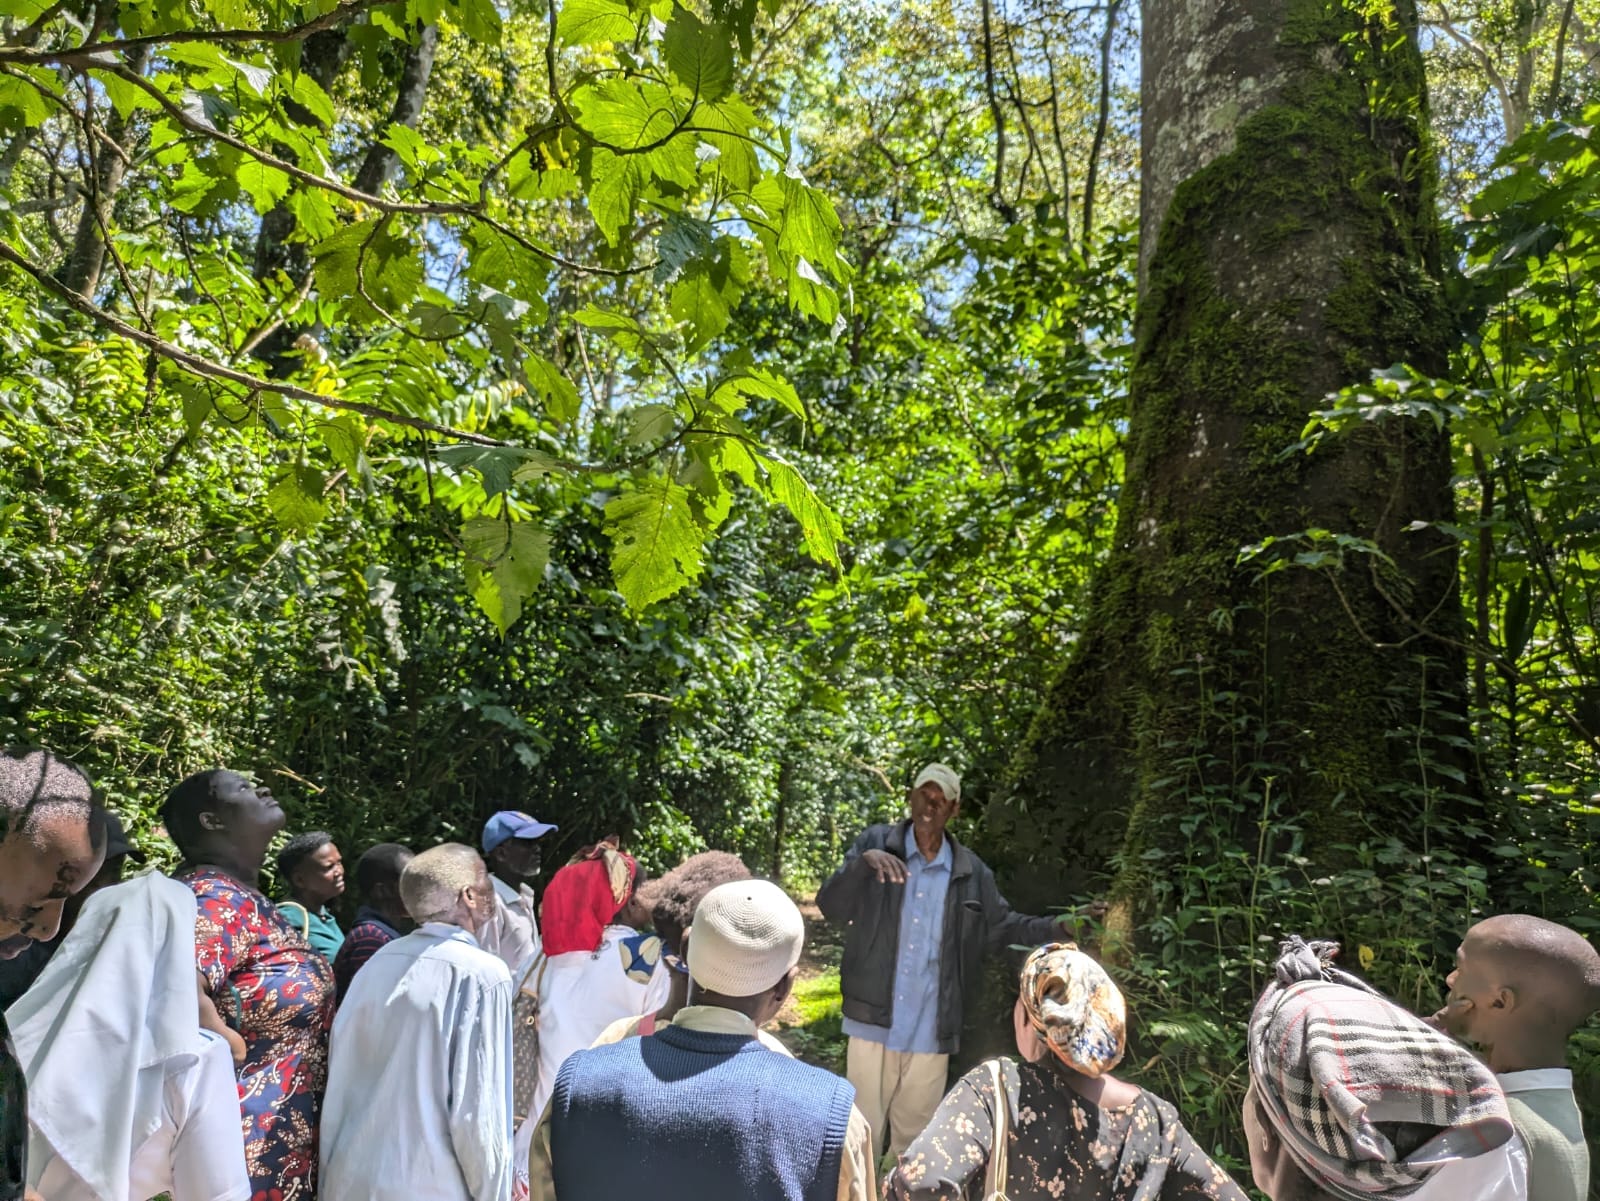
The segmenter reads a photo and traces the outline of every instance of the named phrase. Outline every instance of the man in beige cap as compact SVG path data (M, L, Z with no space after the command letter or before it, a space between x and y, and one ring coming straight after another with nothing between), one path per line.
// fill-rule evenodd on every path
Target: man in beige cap
M867 1201L875 1194L866 1121L853 1104L854 1090L845 1080L767 1049L757 1038L758 1027L774 1017L790 994L804 935L803 919L792 901L775 884L755 879L723 884L707 893L695 911L688 941L689 1004L654 1034L574 1053L564 1062L556 1081L548 1115L554 1194L562 1201L614 1201L618 1197L648 1196L659 1201L702 1201L706 1198L738 1198L742 1201Z
M856 839L840 869L821 887L816 900L826 918L846 931L841 970L844 1032L848 1035L847 1075L871 1127L874 1158L883 1151L886 1135L889 1155L895 1158L922 1132L944 1096L949 1056L958 1049L964 1008L963 986L978 981L983 953L1012 944L1033 946L1060 940L1077 916L1033 917L1014 912L999 892L991 869L945 831L961 804L961 777L947 765L931 762L918 773L908 793L909 820L870 827Z

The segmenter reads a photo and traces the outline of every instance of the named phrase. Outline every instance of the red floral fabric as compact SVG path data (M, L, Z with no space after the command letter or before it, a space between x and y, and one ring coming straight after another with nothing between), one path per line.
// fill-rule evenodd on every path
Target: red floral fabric
M238 1080L247 1164L254 1201L313 1201L316 1192L317 1134L327 1075L329 1033L334 1012L334 984L330 966L277 911L264 895L219 872L200 868L179 877L197 896L196 947L197 967L207 980L221 1016L242 1035L248 1051Z

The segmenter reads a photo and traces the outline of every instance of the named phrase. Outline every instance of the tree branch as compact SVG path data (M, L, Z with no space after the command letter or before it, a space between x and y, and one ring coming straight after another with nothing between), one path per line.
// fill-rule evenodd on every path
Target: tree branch
M1086 173L1082 228L1082 247L1086 258L1089 252L1093 228L1095 194L1098 180L1099 165L1109 126L1111 94L1110 72L1113 43L1117 22L1123 0L1112 0L1107 8L1100 48L1100 85L1098 115Z
M335 410L358 413L373 419L480 445L507 446L506 442L376 406L325 395L282 382L254 376L201 357L125 321L64 286L14 248L10 243L0 238L0 261L8 262L33 279L43 289L104 328L157 353L180 368L200 378L230 382L255 393L272 393Z
M993 183L989 202L1009 225L1017 220L1017 211L1005 198L1003 181L1007 146L1004 115L997 92L994 66L991 0L981 0L981 9L985 90L995 130L996 142L996 153Z
M75 47L46 50L33 50L20 47L0 47L0 62L106 69L115 64L105 56L132 51L149 50L165 45L202 42L231 44L256 42L278 44L300 41L320 32L335 28L350 18L389 0L342 0L334 9L299 25L283 30L180 30L131 38L88 41Z

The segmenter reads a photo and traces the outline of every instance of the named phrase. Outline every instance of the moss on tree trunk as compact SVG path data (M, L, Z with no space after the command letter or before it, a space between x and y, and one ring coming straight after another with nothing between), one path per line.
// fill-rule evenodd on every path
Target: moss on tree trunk
M1166 816L1186 803L1171 781L1181 761L1204 788L1259 790L1263 773L1301 822L1309 854L1327 856L1374 821L1391 831L1415 826L1416 792L1392 787L1420 774L1416 745L1391 735L1422 723L1447 734L1464 734L1465 688L1453 642L1461 631L1453 544L1427 524L1452 519L1449 439L1429 420L1375 422L1308 455L1286 452L1330 394L1398 361L1440 369L1452 334L1438 281L1439 250L1423 76L1411 3L1355 6L1311 0L1259 0L1213 5L1187 0L1154 0L1144 8L1144 250L1126 475L1114 546L1095 587L1089 624L1073 658L1047 692L1016 763L1014 789L989 810L985 843L1008 859L1019 900L1037 903L1113 879L1118 897L1144 896L1144 852L1178 836ZM1240 548L1314 527L1376 543L1391 562L1352 550L1338 568L1259 574L1262 563L1239 564Z

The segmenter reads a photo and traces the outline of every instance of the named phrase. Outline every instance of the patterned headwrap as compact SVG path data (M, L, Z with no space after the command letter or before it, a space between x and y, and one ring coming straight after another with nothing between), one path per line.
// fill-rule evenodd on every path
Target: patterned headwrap
M1375 992L1367 983L1331 965L1339 944L1290 938L1282 944L1274 979L1259 998L1248 1027L1248 1051L1253 1084L1263 1108L1295 1162L1315 1185L1346 1201L1409 1196L1443 1163L1492 1151L1512 1138L1513 1129L1502 1091L1490 1071L1459 1044Z
M1123 995L1099 963L1069 942L1044 945L1031 953L1022 970L1020 996L1030 1022L1050 1049L1069 1068L1088 1077L1098 1077L1113 1069L1122 1059L1125 1048L1126 1013Z
M546 956L581 950L593 954L601 945L605 928L632 896L638 868L634 858L619 851L617 837L612 835L591 847L584 848L553 876L544 894L541 912L543 947Z

